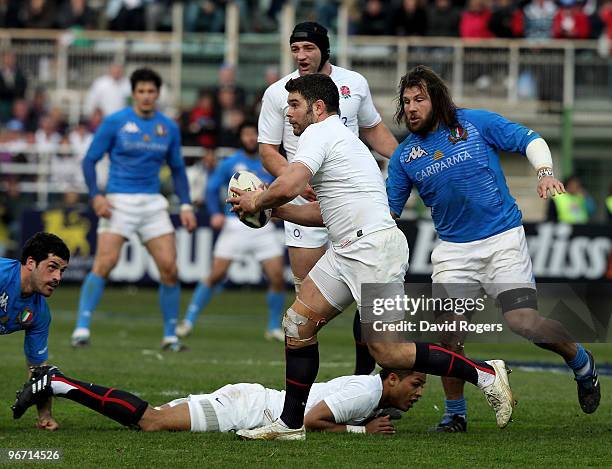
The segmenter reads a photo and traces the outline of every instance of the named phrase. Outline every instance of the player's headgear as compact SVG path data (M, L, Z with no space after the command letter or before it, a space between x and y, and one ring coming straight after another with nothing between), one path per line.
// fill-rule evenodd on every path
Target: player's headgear
M305 41L315 44L321 50L321 62L318 70L319 72L330 57L330 46L327 29L318 23L314 22L303 22L296 25L290 37L290 43Z

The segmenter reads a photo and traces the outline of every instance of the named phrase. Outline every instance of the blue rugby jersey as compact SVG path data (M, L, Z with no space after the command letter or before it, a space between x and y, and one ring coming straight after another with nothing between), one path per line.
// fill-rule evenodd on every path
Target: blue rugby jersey
M84 159L82 165L91 198L99 193L95 175L95 164L108 152L110 156L110 167L106 193L160 193L159 171L166 162L171 169L175 192L183 204L190 203L189 188L183 159L181 153L180 133L176 123L158 111L150 118L142 118L130 106L105 118L97 131Z
M259 156L249 157L243 150L239 150L234 154L221 162L209 179L206 191L206 202L208 211L210 215L216 214L221 212L221 204L220 193L223 188L223 194L226 194L226 190L232 176L236 171L246 170L253 173L259 177L264 183L269 184L275 179L271 174L266 171ZM230 216L237 216L231 209L230 204L224 203L224 214Z
M487 238L521 225L522 215L507 186L497 152L500 150L525 154L528 144L540 136L533 131L492 112L481 110L458 109L457 113L458 127L454 129L442 127L424 136L411 134L398 146L391 158L388 169L387 192L391 211L400 215L414 185L425 204L431 208L433 222L441 240L453 242L469 242Z
M42 295L35 293L25 298L21 298L21 290L20 261L0 257L0 335L13 333L21 330L25 330L24 347L24 353L29 363L35 365L43 363L48 357L48 338L51 319L50 312L46 300Z

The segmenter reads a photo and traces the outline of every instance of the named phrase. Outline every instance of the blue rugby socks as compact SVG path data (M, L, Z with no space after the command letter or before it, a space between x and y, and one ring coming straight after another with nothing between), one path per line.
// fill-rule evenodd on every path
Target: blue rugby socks
M445 413L443 419L441 423L445 423L450 422L453 415L458 415L462 416L467 419L467 405L464 397L456 400L445 400Z
M281 327L281 320L284 309L285 301L285 292L280 292L268 291L266 299L268 307L268 321L267 330L270 331Z
M592 372L591 364L588 356L585 350L581 344L576 343L577 351L576 356L571 360L566 362L568 366L572 369L577 379L583 379L587 378L591 376Z
M211 288L205 282L199 282L192 296L191 301L187 309L185 320L189 322L191 325L195 324L202 309L208 305L216 289Z
M164 328L164 339L176 339L175 328L178 320L180 301L180 285L178 282L173 286L164 285L160 283L159 290L159 303L163 318Z
M91 272L86 277L81 288L78 313L77 323L76 327L79 328L89 329L91 321L91 317L98 305L105 287L105 279Z

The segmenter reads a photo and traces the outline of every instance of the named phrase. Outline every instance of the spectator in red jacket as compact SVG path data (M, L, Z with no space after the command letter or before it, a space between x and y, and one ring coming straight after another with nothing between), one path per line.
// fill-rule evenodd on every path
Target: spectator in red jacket
M492 13L489 7L489 2L486 0L469 0L466 9L462 14L460 22L460 36L463 38L490 38L494 37L488 26Z
M582 4L574 0L561 0L560 4L560 8L557 12L553 21L553 37L559 39L585 39L589 38L591 29L588 17L584 12L582 8Z

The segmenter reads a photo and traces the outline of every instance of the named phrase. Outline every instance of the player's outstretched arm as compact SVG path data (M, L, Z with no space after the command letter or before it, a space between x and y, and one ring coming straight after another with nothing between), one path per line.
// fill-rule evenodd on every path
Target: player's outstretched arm
M360 127L360 134L370 146L373 149L378 153L388 159L389 159L399 144L396 139L383 122L382 121L370 128Z
M325 227L318 202L312 202L304 205L286 204L280 207L273 209L272 216L303 226L320 227Z
M395 433L395 429L388 416L379 417L374 419L364 426L356 426L339 423L336 423L332 412L324 400L317 404L305 415L304 422L307 431L343 432L358 433L380 433L391 434Z

